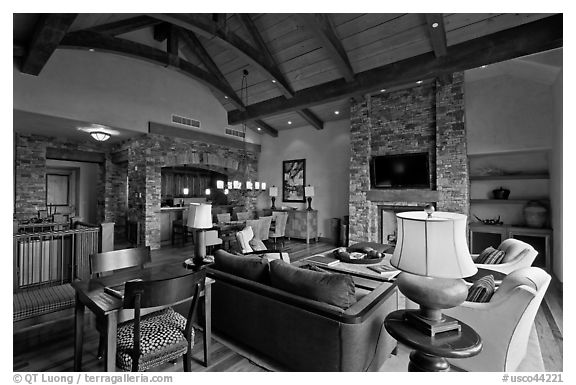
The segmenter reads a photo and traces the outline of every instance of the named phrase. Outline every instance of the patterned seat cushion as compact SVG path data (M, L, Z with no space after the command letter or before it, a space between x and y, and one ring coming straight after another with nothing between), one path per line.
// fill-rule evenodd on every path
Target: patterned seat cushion
M26 290L13 295L13 321L18 321L69 308L73 308L75 304L75 291L69 283L64 285L52 286Z
M141 355L139 361L139 370L143 371L153 367L177 358L187 352L187 343L184 333L186 325L186 318L176 312L171 308L167 308L147 315L141 318L140 325L140 345ZM117 333L117 348L116 363L119 368L126 371L131 371L132 359L130 354L133 348L133 341L134 325L132 320L119 325ZM191 347L193 346L194 336L194 329L192 329L191 340Z

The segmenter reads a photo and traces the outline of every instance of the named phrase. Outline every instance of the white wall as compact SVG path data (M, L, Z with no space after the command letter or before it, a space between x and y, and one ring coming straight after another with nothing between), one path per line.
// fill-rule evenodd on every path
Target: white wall
M474 154L537 148L552 148L552 134L554 124L552 119L553 107L550 86L525 79L506 75L494 77L465 83L465 106L468 146L468 154Z
M84 222L93 223L97 223L97 195L98 165L94 163L53 160L54 159L46 159L46 166L49 168L79 168L79 184L78 188L79 194L77 201L78 216L82 218Z
M139 60L107 53L60 49L55 51L39 76L32 76L20 73L16 67L13 68L13 108L22 110L102 124L134 131L147 132L149 121L170 124L172 113L178 114L201 121L201 131L224 136L224 131L227 126L227 112L207 88L188 77L169 69ZM260 143L260 135L248 129L247 142Z
M552 216L552 226L554 231L553 246L553 263L554 273L559 280L563 283L563 249L562 247L563 237L563 155L563 88L562 84L563 78L561 71L553 86L552 91L554 106L554 124L553 147L551 153L550 166L550 188Z
M312 201L312 208L318 210L319 222L319 237L330 237L330 219L348 215L349 182L350 138L349 132L350 126L349 119L333 122L326 122L324 130L317 130L309 126L289 130L280 132L277 138L265 136L262 141L262 150L259 162L259 179L266 182L269 186L276 185L279 189L279 196L276 201L276 208L283 205L306 209L307 203L281 202L282 171L282 162L286 160L306 158L306 183L315 186L315 196ZM260 207L270 207L271 202L269 198L259 200Z

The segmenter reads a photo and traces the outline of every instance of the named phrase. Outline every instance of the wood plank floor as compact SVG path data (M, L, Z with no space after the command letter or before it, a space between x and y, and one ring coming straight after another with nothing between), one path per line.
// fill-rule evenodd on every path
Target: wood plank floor
M13 370L41 372L48 371L73 371L74 319L69 317L51 323L14 333L13 344ZM559 372L563 370L563 295L562 284L553 278L544 300L537 314L535 323L546 372ZM192 371L199 372L203 371L234 372L238 371L261 372L266 370L217 341L212 342L212 363L207 369L201 362L203 353L202 332L197 329L193 351ZM93 317L85 317L86 321L83 361L83 371L103 371L103 362L96 358L98 342L98 335L93 326ZM181 261L192 256L193 245L188 244L162 248L152 252L152 265ZM308 245L299 241L285 241L292 261L296 261L310 255L328 250L334 246L321 242ZM154 370L163 372L182 371L182 359L175 363L162 366Z

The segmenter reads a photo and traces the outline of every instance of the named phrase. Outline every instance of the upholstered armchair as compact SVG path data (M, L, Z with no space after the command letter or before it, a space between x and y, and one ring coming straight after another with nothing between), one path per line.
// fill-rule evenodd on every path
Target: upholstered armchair
M451 364L467 371L491 371L506 372L515 371L525 356L529 337L539 307L552 277L542 269L535 267L524 267L513 272L506 276L489 301L485 303L470 302L466 301L460 306L450 309L444 310L444 314L451 316L471 326L482 338L483 349L480 354L472 358L460 359L449 359Z
M476 266L480 268L497 271L506 274L508 274L518 269L531 266L535 259L538 253L531 245L517 239L511 238L505 240L498 246L498 250L504 251L505 255L501 263L495 264L481 264L477 263ZM475 254L471 256L475 261L479 255Z
M254 236L253 228L247 225L244 229L236 233L236 238L242 254L249 255L257 254L270 260L281 259L290 264L290 258L288 253L277 250L268 250L262 241Z

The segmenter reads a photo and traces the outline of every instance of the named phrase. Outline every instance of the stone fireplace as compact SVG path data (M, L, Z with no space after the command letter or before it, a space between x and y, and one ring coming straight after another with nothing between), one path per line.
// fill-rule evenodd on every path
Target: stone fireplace
M396 223L395 212L418 210L430 203L435 205L438 210L456 212L468 215L469 207L469 190L468 167L464 118L464 73L454 73L446 78L412 88L379 94L351 105L351 152L350 173L349 234L351 243L366 241L389 243L388 237L393 240ZM369 162L372 156L417 153L427 152L430 157L430 189L377 189L371 187Z

